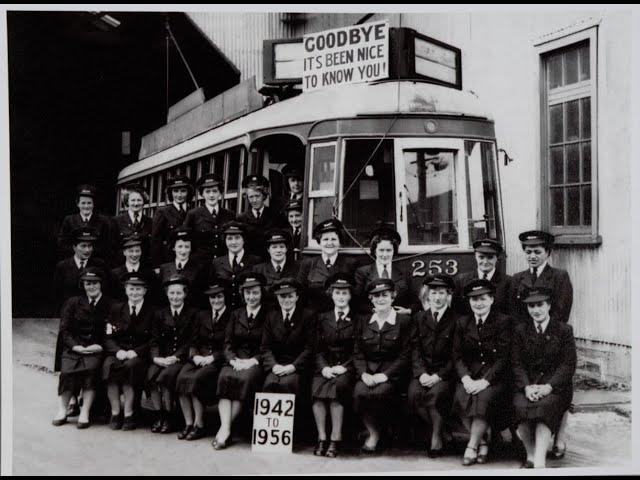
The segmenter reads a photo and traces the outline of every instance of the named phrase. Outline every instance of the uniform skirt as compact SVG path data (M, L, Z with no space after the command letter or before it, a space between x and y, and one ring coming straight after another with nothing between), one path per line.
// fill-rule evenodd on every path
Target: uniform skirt
M160 386L165 388L172 392L175 391L177 378L184 364L179 362L167 367L162 367L154 364L150 366L147 372L146 383L146 389L149 391L154 388Z
M244 401L248 399L252 401L256 391L262 387L264 375L261 365L256 365L244 370L234 370L232 366L227 365L223 367L218 378L217 393L218 398L223 398L231 400Z
M505 401L506 391L506 387L502 384L491 385L476 395L471 395L466 392L462 383L458 383L455 393L453 407L455 413L464 418L475 417L481 417L493 424L509 407Z
M377 385L373 387L369 387L361 380L356 382L353 393L354 411L361 413L367 413L377 418L381 419L389 416L389 408L396 398L396 387L392 382L388 381Z
M352 372L348 371L343 374L331 379L326 378L320 374L314 376L313 378L311 391L313 400L324 400L335 401L344 406L350 404L353 400L353 394L355 378Z
M513 403L516 422L519 424L525 422L541 422L548 426L552 432L556 432L560 425L564 413L569 409L572 399L572 393L566 394L558 394L552 393L537 402L530 402L522 392L519 392L514 395Z
M209 404L214 402L216 398L216 392L219 375L221 370L219 364L213 364L203 367L199 367L188 361L182 368L177 378L176 388L176 392L181 395L193 395L204 403Z
M114 356L109 356L104 361L102 369L102 379L108 383L114 383L120 385L126 384L136 388L140 388L144 386L148 366L147 362L139 357L131 359L119 360Z
M297 395L300 391L302 382L302 375L298 373L293 373L283 376L279 376L271 372L270 372L265 379L262 391L274 393L285 393Z
M77 396L81 390L95 390L98 385L100 368L102 364L102 353L87 355L79 354L69 350L64 350L61 356L60 367L60 374L58 388L58 395L69 392Z
M444 417L450 413L453 394L455 385L452 381L442 380L430 388L423 387L418 379L411 380L408 390L408 403L411 411L415 413L420 409L429 409L436 408L439 414Z

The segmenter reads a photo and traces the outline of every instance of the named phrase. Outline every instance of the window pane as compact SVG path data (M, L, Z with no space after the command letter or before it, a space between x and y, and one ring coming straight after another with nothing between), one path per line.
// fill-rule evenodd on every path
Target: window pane
M567 176L566 183L579 183L580 179L580 144L573 144L567 145Z
M568 102L564 105L566 105L566 130L565 141L571 141L578 140L580 135L580 131L579 126L580 126L579 117L579 100L574 101Z
M494 146L486 142L479 142L465 141L467 181L467 190L469 194L467 202L469 217L468 222L470 243L488 237L500 239L501 233L497 220L498 201L497 196Z
M591 182L591 142L581 142L582 152L582 182Z
M592 222L592 211L591 190L591 186L587 186L582 188L583 196L583 225L590 226Z
M578 49L573 49L566 52L565 55L565 78L564 85L569 85L578 82Z
M564 226L564 192L563 188L555 188L551 190L551 218L553 226Z
M562 86L562 54L556 54L548 58L548 88L551 89L556 88Z
M224 152L218 152L213 155L214 169L213 173L215 173L222 176L224 175Z
M201 174L204 175L210 173L211 165L211 157L209 156L201 160L202 167L201 168Z
M550 143L561 143L563 140L563 105L561 104L550 106L549 111L550 116L549 129Z
M229 162L228 167L227 192L237 192L241 171L241 149L234 149L229 152L228 158Z
M564 184L564 147L560 146L561 147L552 147L550 150L550 184L553 185Z
M312 191L324 191L335 192L335 187L334 183L335 179L335 145L318 147L313 149L312 170Z
M425 149L421 150L404 151L404 159L406 183L403 187L407 205L407 219L409 239L410 244L419 245L444 244L454 244L458 243L455 185L454 153L450 151L443 151L436 149ZM481 181L473 184L474 191L470 193L477 201L473 202L477 210L477 217L484 219L484 205L482 185ZM479 162L475 162L474 167L478 172L477 177L481 177Z
M573 226L580 225L580 187L571 187L567 189L567 226Z
M591 101L590 97L580 99L581 105L581 139L591 139Z
M579 49L580 65L580 76L579 81L590 80L590 60L589 45L585 45Z

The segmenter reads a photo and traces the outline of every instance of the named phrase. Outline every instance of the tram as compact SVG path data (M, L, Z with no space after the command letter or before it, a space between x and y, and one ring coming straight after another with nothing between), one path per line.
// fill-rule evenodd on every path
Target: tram
M408 262L416 289L426 274L444 273L452 275L475 268L472 244L477 239L489 237L503 241L504 235L497 148L493 121L473 93L427 82L400 80L385 80L312 91L266 106L129 165L119 173L118 184L121 194L131 182L143 183L152 198L146 207L148 215L166 203L164 188L167 178L177 174L186 174L194 181L203 174L212 172L222 175L225 181L224 206L240 214L247 206L242 194L241 180L247 174L262 174L270 180L272 205L282 199L284 194L283 168L288 165L304 171L303 255L319 254L319 246L311 235L314 224L332 217L341 219L347 231L343 253L362 256L362 264L367 262L369 234L381 222L393 224L402 237L396 262Z

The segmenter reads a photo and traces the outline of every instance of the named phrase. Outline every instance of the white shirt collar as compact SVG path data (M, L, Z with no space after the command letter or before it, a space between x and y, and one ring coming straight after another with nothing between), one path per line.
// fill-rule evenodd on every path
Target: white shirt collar
M214 207L210 207L209 205L205 204L206 209L208 210L210 214L213 214L215 212L216 216L218 213L220 208L218 204Z
M186 211L186 203L180 204L174 201L173 204L178 211Z
M99 302L103 295L102 296L102 292L100 292L100 294L94 299L96 305ZM88 302L90 302L93 300L88 297L87 296Z
M492 271L487 274L487 278L488 280L492 280L492 279L495 274L496 270L495 267ZM483 279L484 277L485 272L482 272L479 268L477 271L479 280L480 279Z
M322 253L321 256L324 264L328 263L327 262L327 259L330 260L332 266L334 265L337 259L338 253L337 253L330 257Z
M258 314L261 308L261 305L259 305L256 309L252 309L248 306L246 306L247 316L253 315L254 317L255 318Z
M139 304L135 305L136 308L136 312L138 313L140 312L142 308L144 303L144 298ZM131 310L134 305L130 302L132 301L128 301L129 310L131 313Z
M178 260L176 257L174 264L175 262L176 268L177 270L179 262L182 266L182 269L184 269L186 265L189 261L189 259L185 260Z
M275 261L271 260L271 263L274 269L275 271L279 265L282 271L284 269L286 262L286 258L280 263L276 263Z
M261 209L257 210L252 208L252 213L256 218L256 212L259 212L260 214L260 216L262 216L265 206L263 205Z
M172 306L170 306L171 314L173 315L177 310L178 315L180 315L184 307L184 302L183 305L177 309L173 309L175 308Z
M379 277L382 278L383 271L386 265L386 267L387 271L390 279L391 277L392 267L392 263L384 264L378 261L376 261L376 266L378 274Z
M542 327L542 333L545 333L547 328L550 321L550 317L548 317L545 321L540 324ZM537 329L538 323L534 321L534 328L536 331L537 333Z
M243 248L241 251L235 254L229 252L228 256L229 260L229 264L232 265L234 256L238 257L237 258L237 262L240 264L244 256L244 254L245 250Z
M380 319L376 313L373 314L369 323L374 323L375 321L378 325L380 329L383 327L385 323L387 323L391 325L395 325L396 323L397 312L392 308L390 312L390 313L386 319Z
M126 261L125 263L125 267L128 272L138 272L140 268L140 262L134 265Z
M79 268L81 267L81 263L79 262L85 262L85 268L89 260L81 260L74 254L73 258L74 258L75 263L78 269Z
M226 304L222 309L217 312L218 314L218 319L223 315L226 310ZM213 317L213 310L212 312L212 319Z
M489 313L486 314L482 316L479 316L475 314L474 315L475 320L476 322L476 326L479 322L479 318L481 320L483 324L485 323L487 318L489 314Z
M546 260L543 264L536 268L536 276L538 277L540 276L547 265L548 263ZM531 273L532 268L530 268L529 270Z
M334 307L334 312L336 320L337 319L339 315L340 311L344 313L342 320L350 321L349 317L350 309L348 306L343 310L341 310L336 307Z
M294 307L293 309L288 312L284 311L286 310L281 309L283 320L287 314L288 313L289 317L289 321L291 321L291 319L295 313L296 308Z
M84 214L80 214L82 220L85 221L89 222L91 220L93 213L85 217L85 215Z
M129 218L130 218L132 223L135 222L135 214L131 211L129 209L128 214ZM139 215L139 220L141 221L142 216L142 212L141 211L136 214Z
M438 322L442 319L447 310L448 306L446 304L442 309L438 310L435 310L431 309L432 313L432 315L436 313L438 313Z

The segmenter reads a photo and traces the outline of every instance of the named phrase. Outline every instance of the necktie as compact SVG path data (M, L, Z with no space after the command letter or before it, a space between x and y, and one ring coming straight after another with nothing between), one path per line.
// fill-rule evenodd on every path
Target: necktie
M232 265L232 269L237 271L238 267L237 255L234 255L233 258Z
M299 236L300 232L299 228L295 228L294 231L294 237L295 237Z
M532 268L531 271L531 275L533 283L535 284L537 280L537 270L536 268Z
M249 314L248 318L248 322L250 327L252 326L254 320L254 316L253 314Z
M483 321L481 317L478 317L477 320L477 327L479 331L483 326Z
M179 273L181 271L183 270L183 265L180 261L177 265L177 269Z
M80 270L84 269L86 266L86 261L81 261L80 264Z
M483 272L483 276L482 278L486 280L487 278L488 280L488 274L485 272Z
M537 333L540 335L542 335L543 332L542 327L540 324L537 324Z
M83 222L84 224L88 224L89 220L89 218L87 217L83 217Z
M137 316L137 312L136 307L135 305L132 305L131 310L131 317L135 317Z
M291 314L287 313L284 320L285 326L290 327L290 315Z
M261 214L259 210L254 210L254 213L257 220L260 220Z
M281 266L279 265L277 265L276 268L276 273L280 274L282 270Z
M326 263L326 267L327 269L331 269L332 268L332 264L329 258L328 260L327 258Z
M381 278L388 279L389 277L389 273L385 264L383 267L382 275Z
M175 323L176 322L178 321L178 312L176 309L173 313L173 317Z
M137 214L134 215L134 220L133 225L134 227L138 227L139 223L139 215Z
M214 313L213 320L214 324L216 323L219 317L219 311L215 311Z
M339 311L338 314L337 322L339 322L343 320L344 319L344 315L345 315L343 311Z
M96 300L95 299L91 299L90 302L90 307L93 308L94 308L96 304Z
M433 313L433 317L436 323L438 322L439 312L437 312L437 311Z

